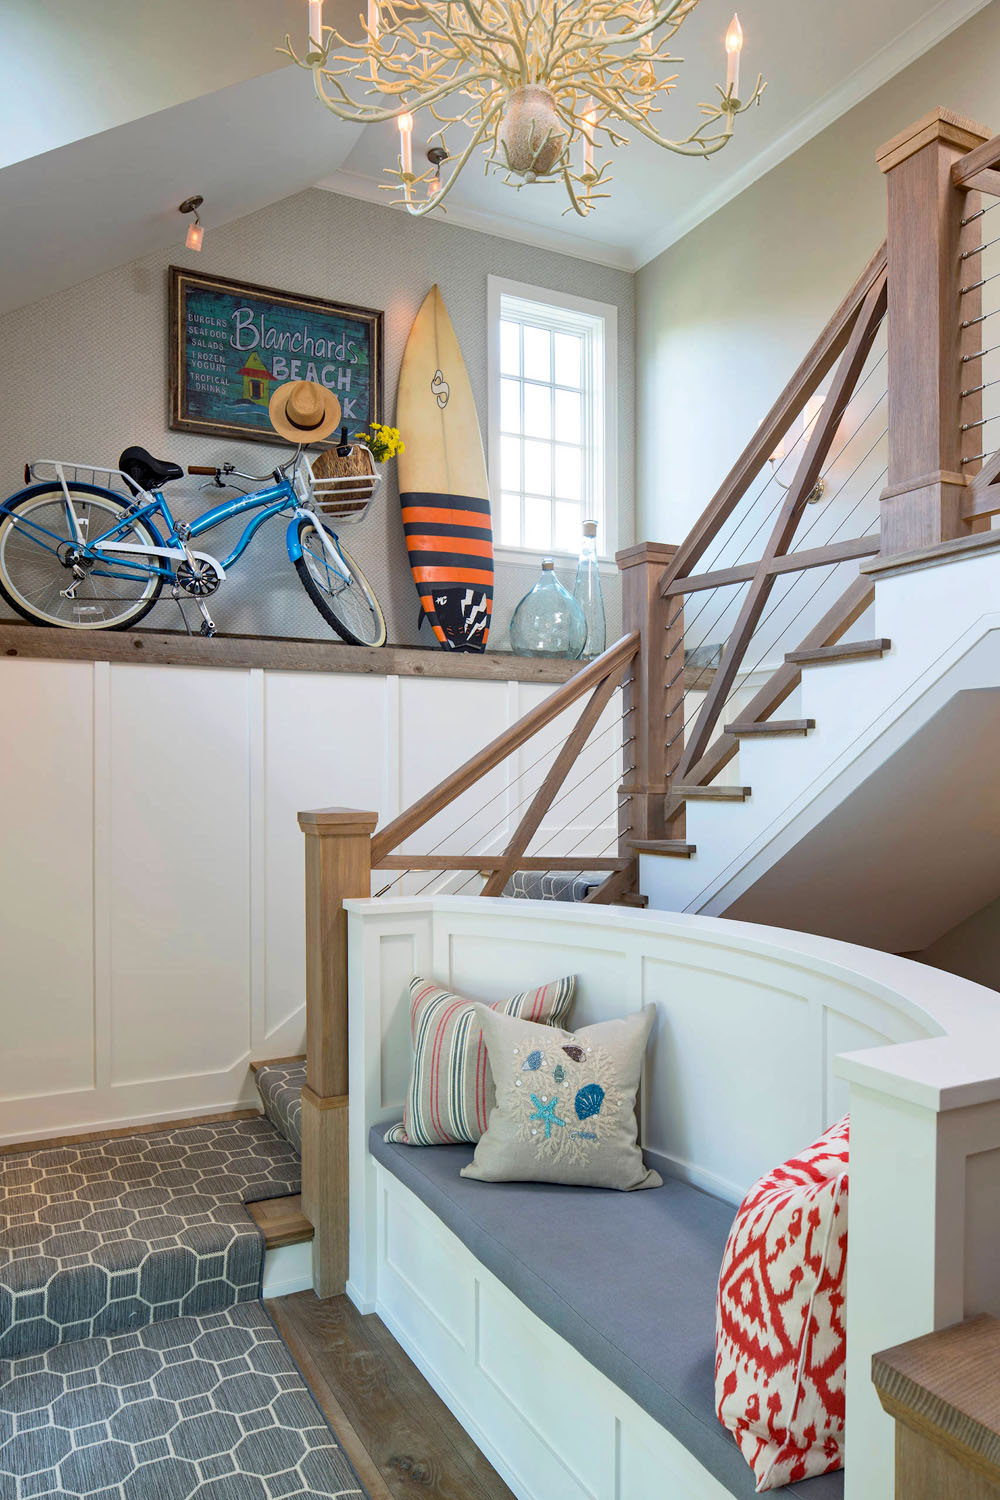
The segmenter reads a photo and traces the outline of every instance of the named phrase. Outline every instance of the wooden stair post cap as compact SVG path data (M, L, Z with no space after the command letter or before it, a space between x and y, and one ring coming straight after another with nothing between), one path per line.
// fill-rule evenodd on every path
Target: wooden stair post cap
M378 822L378 814L372 811L335 807L300 811L297 816L299 825L303 832L321 836L325 834L338 835L357 833L372 834Z
M615 559L620 571L639 564L656 563L665 567L672 561L678 550L679 545L645 541L621 550L615 554Z
M991 139L992 132L977 122L942 107L937 107L904 129L877 150L876 161L882 172L887 172L936 139L969 151Z

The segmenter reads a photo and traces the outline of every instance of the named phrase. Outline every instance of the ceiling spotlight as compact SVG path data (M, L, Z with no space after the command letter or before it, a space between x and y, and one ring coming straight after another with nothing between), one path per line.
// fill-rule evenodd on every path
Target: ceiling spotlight
M427 149L426 156L434 169L434 175L429 179L426 190L428 198L439 193L441 189L441 182L440 167L449 157L448 151L442 146L438 145Z
M204 235L204 229L201 223L198 211L204 202L203 195L192 195L183 200L178 209L181 214L193 214L193 221L188 225L185 242L186 246L189 250L201 252Z

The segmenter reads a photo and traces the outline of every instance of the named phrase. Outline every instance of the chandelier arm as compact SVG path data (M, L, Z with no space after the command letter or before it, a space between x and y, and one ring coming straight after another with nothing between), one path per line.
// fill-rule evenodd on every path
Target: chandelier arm
M312 68L315 91L321 103L336 116L353 123L363 124L382 123L398 118L400 111L398 103L388 107L378 107L355 102L332 71L317 65ZM432 90L410 101L407 107L409 111L427 106L465 87L471 82L489 80L491 75L481 70L443 82ZM323 79L330 79L344 103L339 102L328 93L323 83ZM385 87L397 88L394 84Z
M666 137L649 125L643 117L623 101L611 105L613 111L624 121L656 144L675 153L688 156L708 156L723 148L732 136L736 117L758 102L764 87L760 75L750 98L743 103L724 94L722 106L702 106L710 116L686 137L674 140ZM703 137L703 132L723 117L727 120L724 129L713 136ZM605 94L604 102L611 103Z
M617 62L622 60L620 52L614 49L627 46L635 50L635 43L669 26L669 30L658 39L661 45L675 35L683 23L699 4L701 0L672 0L663 13L656 12L650 20L618 35L605 37L605 45L609 50L609 56ZM580 32L576 27L569 29L568 36L581 38L571 47L567 45L553 59L554 64L561 63L568 54L595 43L596 39L593 34ZM637 55L637 61L644 63L658 60L657 53ZM617 6L613 5L609 9L609 13L613 13Z
M412 181L407 182L402 173L396 173L404 182L404 200L399 200L413 217L423 217L445 199L455 183L461 171L483 139L501 111L499 103L486 114L462 153L454 161L454 166L447 179L436 194L419 204L413 202L411 193Z

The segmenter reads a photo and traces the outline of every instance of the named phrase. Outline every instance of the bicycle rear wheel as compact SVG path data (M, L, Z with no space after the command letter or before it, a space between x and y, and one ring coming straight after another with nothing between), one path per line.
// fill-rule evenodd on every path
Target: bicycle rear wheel
M297 535L301 554L294 564L306 592L327 623L349 644L382 647L386 640L385 620L375 595L363 573L335 534L327 527L323 528L338 561L332 558L312 521L304 518L299 524Z
M0 594L19 615L34 623L80 630L125 629L137 624L154 606L162 589L163 577L153 570L159 561L155 555L132 554L127 563L88 556L87 543L111 530L127 516L128 506L113 495L87 486L67 485L79 529L78 536L60 484L30 491L0 513ZM135 520L115 540L155 549L157 541L147 525Z

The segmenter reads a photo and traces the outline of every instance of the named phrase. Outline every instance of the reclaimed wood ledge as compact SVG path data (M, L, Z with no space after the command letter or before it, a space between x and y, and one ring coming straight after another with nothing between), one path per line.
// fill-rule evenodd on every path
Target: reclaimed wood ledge
M262 638L220 634L213 638L144 630L85 632L6 621L0 623L0 655L12 658L186 666L327 673L530 682L561 685L587 664L577 661L528 658L505 652L447 653L436 648L387 647L358 647L334 641Z
M0 656L37 660L124 662L174 666L198 666L371 675L530 682L560 685L586 666L586 661L535 659L507 652L447 653L436 648L389 646L381 648L355 647L337 641L267 638L220 634L211 639L177 633L142 630L127 632L78 632L52 627L33 626L25 622L0 620ZM716 669L688 665L683 686L689 690L708 690Z

